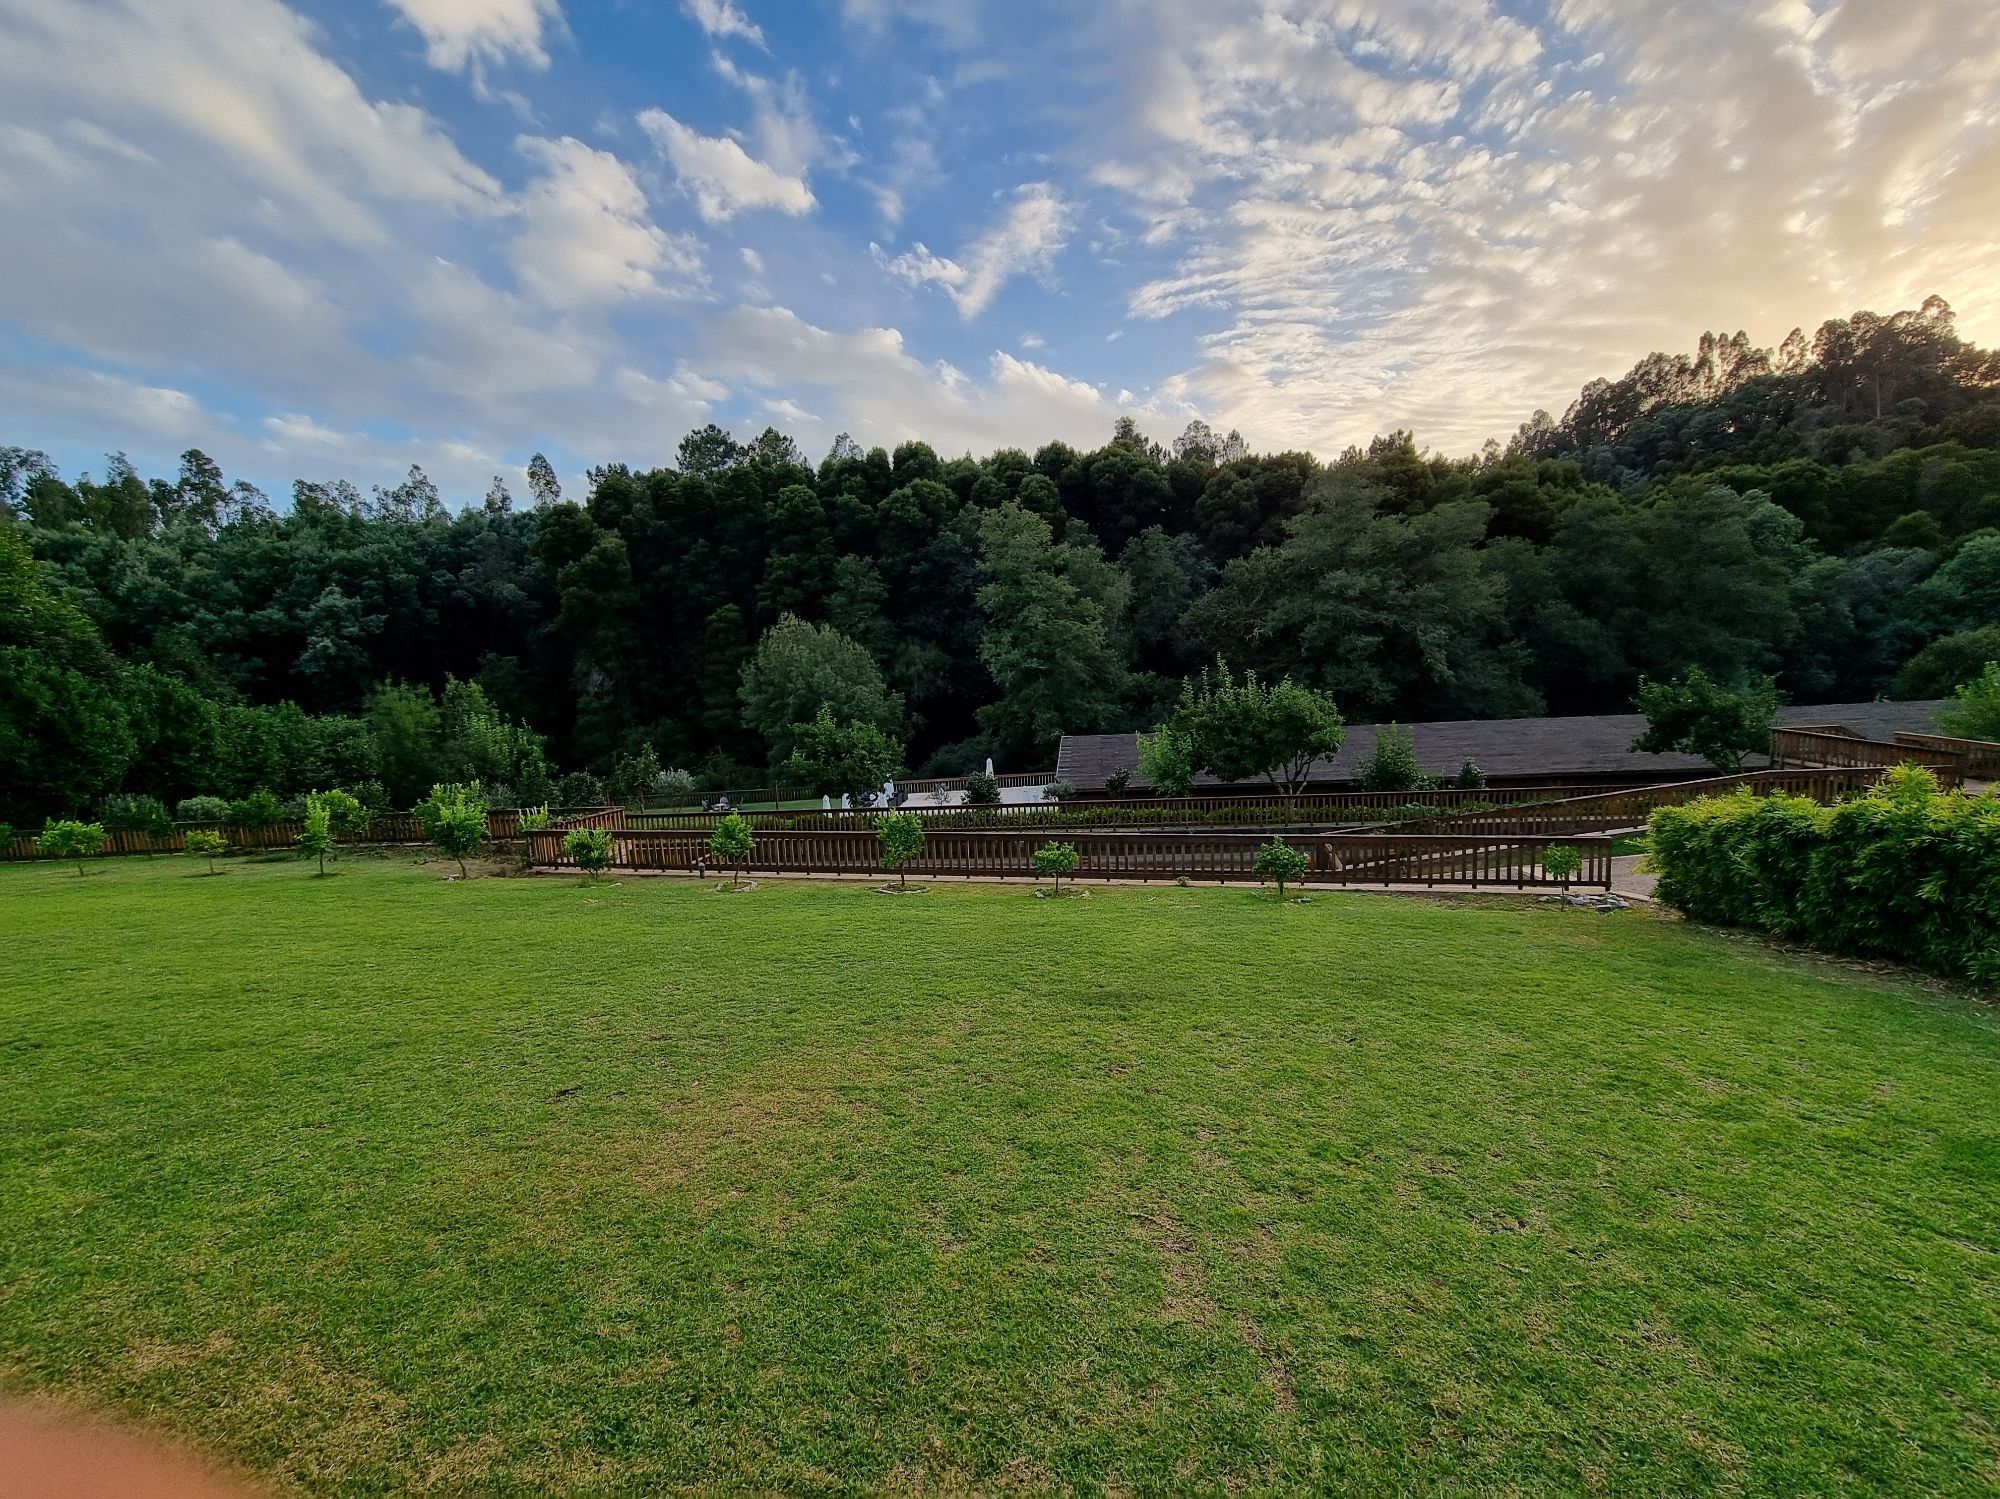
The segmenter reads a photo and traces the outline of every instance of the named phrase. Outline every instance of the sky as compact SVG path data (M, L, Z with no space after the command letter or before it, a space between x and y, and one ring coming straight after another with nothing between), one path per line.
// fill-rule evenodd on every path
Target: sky
M461 505L544 450L574 487L595 463L667 464L684 432L713 420L746 438L776 425L816 459L843 430L867 447L920 436L945 454L1103 441L1121 413L1166 440L1196 416L1262 450L1341 448L1398 427L1445 454L1465 454L1653 350L1690 350L1702 330L1746 331L1761 344L1863 307L1886 312L1943 294L1975 342L2000 343L2000 11L1994 0L990 0L0 0L0 442L46 449L70 476L123 449L144 473L169 472L191 444L282 500L293 478L389 484L416 461Z

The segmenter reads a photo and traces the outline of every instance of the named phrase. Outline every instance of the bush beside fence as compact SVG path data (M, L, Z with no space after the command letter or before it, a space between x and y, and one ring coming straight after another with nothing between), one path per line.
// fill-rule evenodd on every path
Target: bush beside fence
M1990 988L2000 986L2000 799L1940 793L1928 771L1908 766L1891 771L1879 786L1864 797L1827 808L1800 796L1739 793L1659 810L1652 818L1647 857L1659 875L1658 898L1698 920L1755 929L1840 954L1900 962Z
M177 823L165 834L113 829L106 832L102 855L178 854L185 851L187 833L199 829L220 832L230 850L237 852L295 848L304 825L297 819L286 819L255 828L219 822ZM373 819L355 845L419 845L427 842L418 818L412 813L385 813ZM501 809L488 812L489 838L509 841L521 836L518 809ZM27 860L39 858L38 832L19 831L8 844L0 847L0 860ZM569 809L556 816L571 819L596 815L603 809ZM577 825L572 820L561 823L563 827Z

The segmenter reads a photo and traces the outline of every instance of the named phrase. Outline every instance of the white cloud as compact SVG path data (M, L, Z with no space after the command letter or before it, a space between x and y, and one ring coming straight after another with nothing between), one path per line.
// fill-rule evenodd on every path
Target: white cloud
M738 36L760 47L767 45L761 28L753 21L731 0L683 0L683 9L710 36L720 38Z
M1125 408L1168 431L1186 420L1187 408L1174 403L1116 405L1087 383L997 350L981 380L943 361L927 365L909 353L898 330L878 327L840 334L811 324L786 307L737 308L710 328L705 366L718 374L774 395L805 385L821 390L816 427L801 421L792 434L812 449L845 429L867 446L920 437L943 452L987 452L1003 445L1038 444L1054 437L1084 445L1101 443Z
M620 159L567 137L556 140L522 137L517 143L523 154L542 168L542 175L524 191L521 201L522 227L509 249L510 261L523 286L546 306L568 309L603 306L631 296L685 293L702 285L701 248L691 236L669 236L650 221L645 193Z
M909 252L892 257L871 244L871 250L887 272L913 286L934 283L944 288L966 320L982 313L1007 281L1023 273L1048 274L1056 255L1066 246L1075 212L1054 187L1046 182L1023 185L1002 217L968 245L957 260L937 256L919 241Z
M500 64L517 57L532 67L545 68L550 63L544 36L562 30L563 22L558 0L387 0L423 36L431 65L451 72L486 63Z
M816 201L803 176L784 173L749 155L735 139L702 135L663 110L654 108L642 111L637 120L656 143L703 217L713 222L726 221L742 211L769 208L794 216L811 211Z

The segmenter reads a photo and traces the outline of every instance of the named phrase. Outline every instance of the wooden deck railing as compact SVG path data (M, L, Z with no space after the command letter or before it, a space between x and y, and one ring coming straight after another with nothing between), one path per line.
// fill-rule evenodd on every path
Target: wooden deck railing
M1774 770L1794 767L1887 769L1902 764L1915 764L1931 770L1945 789L1955 789L1963 779L1966 764L1960 754L1903 743L1887 743L1865 739L1850 730L1837 726L1787 727L1772 730L1771 759Z
M1491 834L1568 834L1601 833L1642 826L1654 809L1745 789L1760 795L1782 793L1808 797L1827 804L1871 790L1885 772L1879 768L1816 769L1761 771L1581 796L1533 806L1443 817L1422 825L1424 831Z
M1058 829L1067 824L1074 832L1088 829L1087 817L1103 831L1190 825L1217 828L1371 826L1387 811L1409 807L1515 804L1563 800L1599 792L1602 787L1544 786L1504 788L1450 788L1405 792L1334 791L1304 794L1295 799L1262 794L1176 797L1082 798L1071 802L899 807L925 819L927 826L993 830L1015 821ZM741 812L757 830L869 831L884 808L847 811ZM708 831L715 826L717 814L695 812L633 812L629 826L656 831Z
M1983 780L2000 780L2000 743L1942 735L1907 732L1897 732L1894 737L1898 744L1959 757L1965 778Z
M1541 860L1550 847L1576 848L1583 867L1569 886L1609 888L1611 844L1605 837L1525 836L1291 834L1282 839L1307 855L1307 884L1554 887L1563 884L1544 871ZM1034 851L1048 842L1071 842L1079 852L1078 876L1083 879L1253 881L1256 850L1273 839L1259 834L932 831L907 873L920 878L1032 878ZM882 875L880 842L873 831L778 831L758 835L746 869L756 875ZM684 872L717 869L700 834L614 828L612 835L612 869ZM547 868L575 868L558 830L526 834L530 865Z
M295 846L304 827L298 819L285 819L259 828L223 823L176 823L165 836L125 830L107 830L102 856L184 853L186 833L197 828L219 831L232 852L281 849ZM356 843L375 845L416 845L426 841L418 817L409 813L386 813L374 819ZM518 809L495 809L488 813L489 838L508 841L521 836ZM0 847L0 859L27 860L39 858L39 834L23 831ZM550 826L575 826L574 818L587 817L605 809L570 809Z

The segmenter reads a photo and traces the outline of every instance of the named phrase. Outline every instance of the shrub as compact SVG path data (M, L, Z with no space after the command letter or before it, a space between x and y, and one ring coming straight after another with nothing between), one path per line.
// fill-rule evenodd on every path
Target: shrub
M518 815L518 827L521 832L526 833L547 830L551 819L551 814L547 805L520 808Z
M1461 766L1452 780L1452 786L1459 789L1478 789L1486 786L1487 780L1484 772L1475 762L1468 758L1462 762Z
M281 820L282 806L277 797L267 789L260 788L246 797L230 803L227 820L232 825L247 829L261 829L271 827Z
M1582 862L1580 853L1574 846L1558 846L1545 848L1541 857L1541 866L1548 876L1559 881L1565 890L1580 871Z
M84 875L83 859L101 852L105 839L105 830L101 824L69 820L52 820L47 823L39 841L39 850L44 856L59 859L76 859L78 876Z
M371 821L387 812L390 807L390 799L382 782L377 779L357 782L346 788L368 813Z
M682 807L694 805L697 795L696 780L692 773L682 769L671 768L661 771L655 782L655 795L668 807Z
M900 812L883 815L876 819L875 826L882 849L882 866L899 874L899 888L906 888L906 865L923 850L925 835L923 818L914 813Z
M1416 756L1413 736L1395 723L1377 727L1373 750L1360 766L1359 781L1364 790L1400 792L1421 789L1426 779Z
M221 823L227 819L231 810L229 802L222 798L211 796L196 796L179 800L175 810L177 820L186 823Z
M318 876L324 877L326 856L334 847L330 810L315 798L308 804L297 844L301 856L318 859Z
M904 760L901 745L875 725L857 720L839 724L824 707L813 721L792 726L793 751L782 772L806 786L814 795L846 796L863 805L879 795L884 783L900 771Z
M629 807L643 807L662 771L656 752L650 744L641 744L635 752L618 755L606 787L613 799Z
M171 832L171 821L165 804L153 796L137 794L116 794L105 798L101 806L99 820L106 829L132 832L163 838Z
M710 854L719 866L736 870L736 883L741 883L741 878L755 846L755 842L749 822L739 814L732 813L720 819L711 834L708 847Z
M484 844L488 833L488 809L476 787L459 784L438 784L416 811L428 841L459 864L461 878L468 878L464 859L477 853Z
M1052 842L1037 848L1032 855L1032 867L1037 877L1046 876L1052 878L1056 891L1060 891L1061 880L1064 875L1073 875L1080 863L1080 857L1075 845L1067 842Z
M578 828L570 831L564 839L565 850L581 869L594 876L600 874L608 868L611 862L613 841L609 832L600 828Z
M990 805L999 803L1001 799L998 777L983 770L969 773L965 778L965 799L969 805Z
M184 852L190 856L207 859L209 874L217 874L214 863L215 858L226 851L226 842L220 832L211 828L198 828L190 830L184 837Z
M598 778L585 771L573 771L561 777L555 787L555 804L564 807L602 806L605 796L603 784Z
M7 822L0 822L0 857L6 857L15 835L15 830L12 824Z
M1952 701L1937 713L1938 726L1947 734L1962 738L2000 742L2000 661L1987 661L1978 677L1957 686Z
M1286 883L1301 881L1308 870L1308 860L1301 851L1279 840L1274 840L1258 849L1252 868L1261 880L1275 880L1280 901L1285 898Z
M1660 877L1657 897L1697 920L1754 928L1845 955L1898 961L1991 988L2000 980L2000 799L1939 794L1929 771L1906 765L1893 769L1869 795L1829 809L1789 795L1759 798L1747 791L1656 811L1650 823L1647 858Z
M1042 787L1042 796L1045 801L1059 803L1067 801L1076 796L1074 784L1064 780L1055 780Z
M1115 797L1122 797L1130 786L1131 770L1121 767L1107 775L1104 785L1106 792Z

